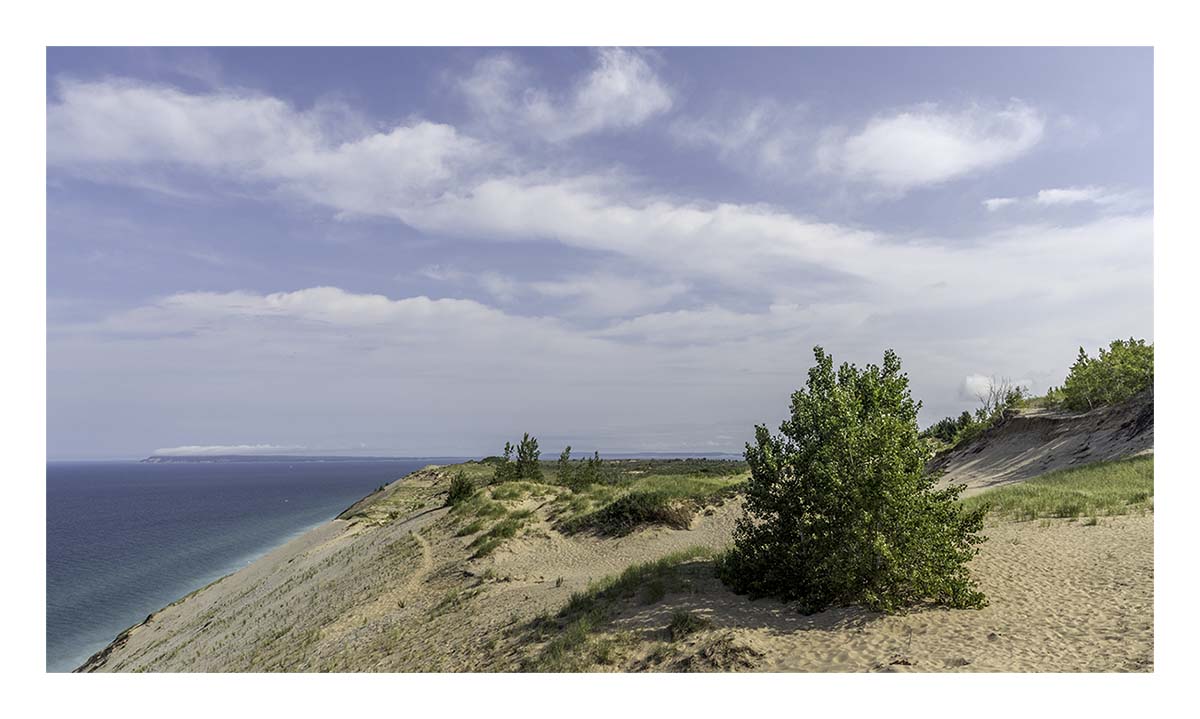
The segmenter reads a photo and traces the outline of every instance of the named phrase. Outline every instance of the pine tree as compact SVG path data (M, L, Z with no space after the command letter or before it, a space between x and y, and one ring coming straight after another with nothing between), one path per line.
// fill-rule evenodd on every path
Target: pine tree
M526 431L517 448L516 471L517 477L524 480L539 481L543 478L539 461L540 453L537 440Z
M571 446L567 445L559 456L557 470L559 484L570 487L573 486L573 469L570 458Z
M513 480L518 477L518 469L512 461L513 447L510 442L506 442L504 449L503 458L501 462L497 464L494 472L493 483L500 483Z

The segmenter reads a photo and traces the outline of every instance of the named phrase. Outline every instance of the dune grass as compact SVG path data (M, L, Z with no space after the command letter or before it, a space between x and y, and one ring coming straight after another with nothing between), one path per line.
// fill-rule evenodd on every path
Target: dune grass
M632 565L618 575L610 576L592 584L584 591L575 593L554 617L545 616L533 621L532 630L544 636L552 636L537 656L525 662L522 667L523 671L546 672L585 671L595 659L593 636L614 610L619 602L637 597L645 604L656 602L672 591L677 591L684 586L679 573L680 564L713 557L712 549L697 546L667 555L657 560ZM696 631L705 627L698 625L689 627L689 631Z
M743 474L721 475L649 475L624 478L618 484L598 484L559 499L558 527L565 532L594 531L603 534L620 536L644 525L662 525L682 529L687 528L697 510L706 504L719 503L735 495L745 478Z
M1052 472L1020 483L1001 487L962 500L963 507L968 510L988 505L990 517L1025 521L1040 518L1068 518L1110 516L1153 510L1153 456L1142 456Z

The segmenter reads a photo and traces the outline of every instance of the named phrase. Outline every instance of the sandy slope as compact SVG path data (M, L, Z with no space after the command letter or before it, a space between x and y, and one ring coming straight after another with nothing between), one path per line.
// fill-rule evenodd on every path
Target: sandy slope
M617 539L554 532L541 508L536 524L485 559L470 560L469 537L456 537L457 522L441 506L449 474L434 467L410 476L334 521L292 541L244 569L159 611L88 661L87 671L512 671L539 652L542 642L530 632L531 621L544 612L553 613L589 582L680 549L700 545L719 549L728 543L741 506L733 501L696 516L690 530L648 529ZM1144 670L1152 668L1153 518L1149 516L1104 518L1097 527L1064 521L993 525L973 568L992 604L984 610L929 610L882 618L849 608L806 617L774 601L751 602L724 589L704 562L687 565L688 592L669 594L654 604L623 606L601 632L621 639L620 649L597 670L710 670L733 669L800 671L941 670L1010 671ZM665 642L663 629L672 611L683 608L711 617L716 627L680 642ZM381 511L380 502L403 494L405 513ZM531 497L512 509L544 507L544 501Z
M990 488L1023 480L1051 471L1151 452L1154 445L1154 407L1152 390L1123 404L1078 414L1037 409L1016 411L1000 425L957 447L931 463L931 470L943 472L942 482L966 485L965 497Z

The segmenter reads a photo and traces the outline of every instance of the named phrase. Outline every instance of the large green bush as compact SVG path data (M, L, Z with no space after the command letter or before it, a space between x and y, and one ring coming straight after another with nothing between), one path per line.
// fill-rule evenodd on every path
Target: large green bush
M1113 340L1108 349L1100 348L1097 358L1091 358L1081 346L1077 358L1061 388L1051 391L1051 395L1058 399L1065 408L1080 411L1121 402L1148 388L1153 387L1153 345L1131 338L1127 340Z
M756 442L745 447L751 476L744 489L746 516L736 525L734 546L718 561L719 576L737 592L797 601L803 611L814 612L833 605L857 603L886 612L926 600L954 607L980 607L987 602L970 577L966 563L977 553L984 510L964 513L955 502L961 488L935 489L935 479L925 474L926 451L918 435L916 418L919 405L913 400L898 357L889 349L881 366L869 365L862 370L845 363L835 371L832 359L818 346L806 386L792 395L791 414L774 437L765 426L756 426Z

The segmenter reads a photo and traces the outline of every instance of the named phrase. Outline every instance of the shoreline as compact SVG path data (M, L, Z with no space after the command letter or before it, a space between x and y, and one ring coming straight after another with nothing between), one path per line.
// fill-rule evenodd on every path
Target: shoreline
M330 523L337 520L336 516L307 525L288 534L285 538L259 551L243 555L220 570L205 574L199 581L198 586L168 603L151 612L142 620L125 628L98 650L84 655L82 661L71 660L71 668L57 669L46 668L46 673L77 673L99 655L111 651L134 629L145 624L164 610L181 602L197 593L215 585L301 537Z
M169 602L159 606L142 619L113 634L109 634L103 644L96 642L87 642L81 652L52 668L49 656L46 662L45 673L75 673L81 671L100 655L110 652L133 630L145 624L161 612L251 566L257 562L297 540L334 522L351 508L358 505L379 491L374 490L365 494L343 509L335 509L324 519L306 523L267 545L253 551L244 553L224 564L216 570L204 573L194 581L188 583L189 588ZM421 471L424 467L411 471L386 483L391 484L401 480L415 472Z

